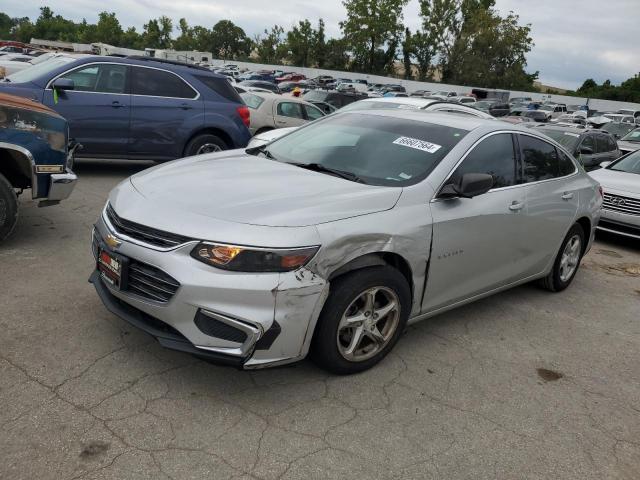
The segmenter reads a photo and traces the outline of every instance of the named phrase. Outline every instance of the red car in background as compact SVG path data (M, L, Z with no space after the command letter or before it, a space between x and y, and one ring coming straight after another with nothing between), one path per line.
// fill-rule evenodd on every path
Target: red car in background
M298 81L307 79L306 78L306 76L302 74L293 73L291 74L287 74L280 77L275 78L276 83L278 83L288 81L298 82Z

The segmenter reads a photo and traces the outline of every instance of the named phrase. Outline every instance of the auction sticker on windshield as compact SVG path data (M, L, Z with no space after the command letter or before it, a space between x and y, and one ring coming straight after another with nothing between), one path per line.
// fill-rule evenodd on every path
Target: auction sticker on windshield
M427 152L432 154L438 151L442 146L426 141L408 137L398 137L393 143Z

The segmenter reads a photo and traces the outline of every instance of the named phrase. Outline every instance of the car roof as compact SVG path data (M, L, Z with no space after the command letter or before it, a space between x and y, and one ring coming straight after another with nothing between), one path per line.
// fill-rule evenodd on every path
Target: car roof
M418 108L422 108L439 101L435 99L428 99L416 97L373 97L371 98L366 98L359 101L364 102L373 102L371 101L397 104L410 105L414 106Z
M289 96L285 96L272 92L252 91L251 93L264 99L272 103L279 99L294 103L299 103L309 105L313 105L310 102L298 97Z
M419 109L412 110L402 109L370 109L366 110L355 110L341 113L343 114L353 114L374 115L436 124L469 131L482 127L488 128L488 131L499 130L509 130L525 132L529 130L501 122L497 122L493 119L487 119L466 115L459 115L443 112L439 112L427 111ZM339 110L336 114L340 114Z

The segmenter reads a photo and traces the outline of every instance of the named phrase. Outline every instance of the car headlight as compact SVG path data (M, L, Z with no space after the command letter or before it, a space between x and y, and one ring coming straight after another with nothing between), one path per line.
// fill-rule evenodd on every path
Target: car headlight
M286 272L295 270L305 265L315 254L318 250L319 246L292 248L265 248L230 245L201 242L190 252L192 257L202 262L220 269L243 272Z

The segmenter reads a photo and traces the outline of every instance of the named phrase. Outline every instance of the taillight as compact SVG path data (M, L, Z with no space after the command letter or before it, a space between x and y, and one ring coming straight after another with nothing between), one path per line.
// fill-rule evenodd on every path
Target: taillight
M237 111L245 126L248 127L250 126L250 113L249 109L246 105L242 105L237 108Z

